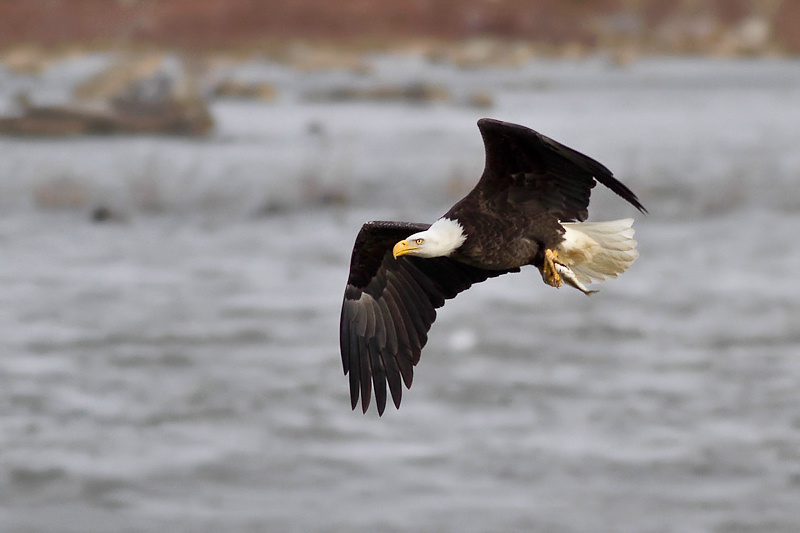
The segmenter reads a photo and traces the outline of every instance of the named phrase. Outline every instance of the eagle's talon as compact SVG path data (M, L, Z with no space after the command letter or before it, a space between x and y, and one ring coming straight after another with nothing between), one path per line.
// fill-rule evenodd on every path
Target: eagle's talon
M558 255L555 250L547 249L546 248L544 262L541 271L544 282L554 287L559 288L562 284L561 277L557 271L555 265Z

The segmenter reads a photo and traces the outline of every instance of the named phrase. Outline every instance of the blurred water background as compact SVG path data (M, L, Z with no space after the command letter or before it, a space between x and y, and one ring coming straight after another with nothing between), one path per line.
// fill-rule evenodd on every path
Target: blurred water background
M211 99L215 130L205 138L145 136L0 137L0 527L4 532L289 531L797 532L800 528L800 216L800 65L792 59L645 58L623 67L601 56L465 69L407 54L367 55L368 73L349 70L305 71L257 59L226 67L225 76L246 81L267 81L278 90L273 100ZM607 192L596 188L589 219L635 216L641 256L630 271L590 298L568 288L553 290L533 270L480 284L447 304L440 314L401 410L351 412L336 341L339 310L353 241L362 222L372 219L433 221L475 183L484 162L476 121L481 115L524 124L599 159L638 194L651 213L645 218ZM109 63L110 55L97 53L58 62L35 77L0 69L0 99L9 113L20 90L38 102L63 103L79 81ZM344 98L341 91L388 86L443 89L448 98Z

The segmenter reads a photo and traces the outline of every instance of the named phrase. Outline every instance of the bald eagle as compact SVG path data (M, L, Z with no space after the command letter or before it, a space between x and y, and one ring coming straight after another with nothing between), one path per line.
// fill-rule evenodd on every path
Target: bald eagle
M564 282L587 294L594 293L584 286L593 280L599 282L624 272L638 255L631 219L590 223L586 221L591 190L598 181L645 214L646 210L633 192L600 163L524 126L484 118L477 122L485 146L485 168L477 186L433 224L377 221L365 223L356 238L341 312L340 345L344 373L349 375L351 406L355 410L360 395L362 410L366 413L373 390L379 415L383 413L387 398L387 385L396 408L400 406L403 384L410 389L414 370L439 306L474 284L532 265L539 269L544 282L556 288Z

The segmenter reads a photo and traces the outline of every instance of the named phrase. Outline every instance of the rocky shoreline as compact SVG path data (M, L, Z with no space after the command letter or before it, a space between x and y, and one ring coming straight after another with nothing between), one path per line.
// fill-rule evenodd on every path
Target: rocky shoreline
M578 59L601 55L612 65L624 66L648 56L785 57L800 53L800 3L776 0L771 2L748 0L673 3L662 0L559 2L552 0L468 0L412 1L399 4L391 0L346 0L330 3L307 0L190 0L139 1L135 0L74 0L0 3L0 70L15 76L38 75L59 62L100 52L114 58L109 67L82 81L74 90L73 101L64 106L35 105L26 93L4 95L18 98L17 110L0 118L0 134L33 135L67 135L156 132L177 135L205 136L214 128L207 104L210 98L276 100L282 91L270 80L243 80L229 74L239 66L254 61L285 65L297 72L346 71L358 77L358 82L309 90L299 97L310 101L391 100L418 103L443 102L489 109L493 104L493 95L484 91L454 95L444 87L425 80L390 82L370 79L375 53L414 55L429 63L464 69L519 66L540 58ZM164 68L171 60L178 68Z
M274 58L292 58L299 44L332 51L339 55L377 49L413 48L446 58L468 54L475 41L500 43L503 47L549 55L574 54L607 51L620 56L694 54L726 56L755 55L788 55L800 53L800 3L786 0L717 0L681 2L666 0L603 0L596 2L567 2L556 0L450 0L397 2L393 0L343 0L331 3L314 0L165 0L157 2L134 0L37 1L0 3L0 50L6 54L25 46L53 51L80 48L125 48L146 46L205 52L219 51L245 53L256 51Z

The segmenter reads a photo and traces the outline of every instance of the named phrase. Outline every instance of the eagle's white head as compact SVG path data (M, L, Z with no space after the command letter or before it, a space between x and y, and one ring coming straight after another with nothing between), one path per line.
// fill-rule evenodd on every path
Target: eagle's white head
M462 225L458 221L445 218L441 218L432 224L427 230L416 233L397 243L392 250L395 258L408 254L426 258L445 257L450 255L463 244L466 238Z

